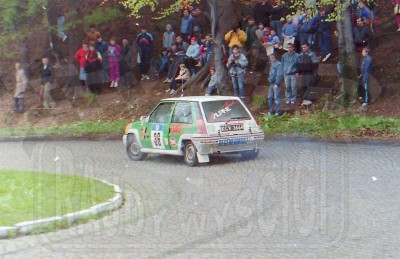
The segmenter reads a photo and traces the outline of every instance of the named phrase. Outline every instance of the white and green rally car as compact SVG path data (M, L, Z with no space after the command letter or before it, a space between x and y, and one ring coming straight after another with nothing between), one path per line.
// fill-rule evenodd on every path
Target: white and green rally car
M239 153L246 158L255 158L259 151L259 144L264 138L264 134L261 128L257 123L249 110L238 97L216 96L195 96L191 97L171 98L161 100L148 116L142 116L140 120L127 125L123 139L129 158L136 161L145 158L148 153L175 155L183 156L187 165L193 166L198 162L202 163L209 162L209 155L213 154L234 153Z

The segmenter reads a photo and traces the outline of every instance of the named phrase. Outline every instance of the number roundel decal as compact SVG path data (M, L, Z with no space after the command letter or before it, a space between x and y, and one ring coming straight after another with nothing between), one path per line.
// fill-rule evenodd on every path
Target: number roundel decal
M151 137L151 141L153 148L158 149L164 149L164 144L162 140L163 138L163 131L164 125L162 124L153 124L152 126Z

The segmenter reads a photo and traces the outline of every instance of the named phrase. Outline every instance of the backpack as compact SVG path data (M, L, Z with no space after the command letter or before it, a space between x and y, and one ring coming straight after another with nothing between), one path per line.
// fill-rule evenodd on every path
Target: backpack
M303 53L300 54L298 60L298 72L301 73L309 73L313 71L313 64L311 56L303 52Z

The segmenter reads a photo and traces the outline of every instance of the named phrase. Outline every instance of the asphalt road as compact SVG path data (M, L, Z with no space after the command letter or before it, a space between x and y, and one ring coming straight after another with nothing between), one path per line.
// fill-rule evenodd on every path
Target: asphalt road
M18 142L0 142L0 168L8 168L82 175L103 179L121 186L125 193L126 202L122 208L101 219L55 232L0 241L0 254L6 258L44 258L53 257L76 258L138 258L166 257L177 258L229 258L236 257L247 258L352 257L363 258L400 257L400 144L339 144L296 139L298 140L266 140L257 159L244 161L237 155L213 157L210 163L189 169L179 157L153 155L140 162L129 161L120 141Z

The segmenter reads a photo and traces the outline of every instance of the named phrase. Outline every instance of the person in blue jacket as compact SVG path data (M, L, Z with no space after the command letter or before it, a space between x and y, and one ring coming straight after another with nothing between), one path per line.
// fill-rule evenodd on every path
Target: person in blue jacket
M325 8L321 7L319 10L318 21L318 46L321 53L322 62L324 62L328 60L331 55L332 47L331 41L332 35L332 22L330 21L325 9Z
M361 87L358 92L363 100L363 102L362 106L364 107L368 105L370 101L369 86L369 78L372 72L372 58L369 54L370 50L369 47L364 47L362 51L363 60L361 66L361 73L359 77Z
M269 104L269 114L272 115L280 116L282 114L281 109L281 85L283 78L281 62L278 60L275 54L271 54L270 56L269 54L270 68L268 80L270 84L269 92L268 96ZM274 109L274 102L276 105L276 109Z
M317 16L313 16L313 9L311 8L307 8L306 13L306 15L300 19L298 26L298 31L300 36L300 40L301 44L303 44L307 42L311 49L314 43L314 36L317 31L318 27L318 18Z

